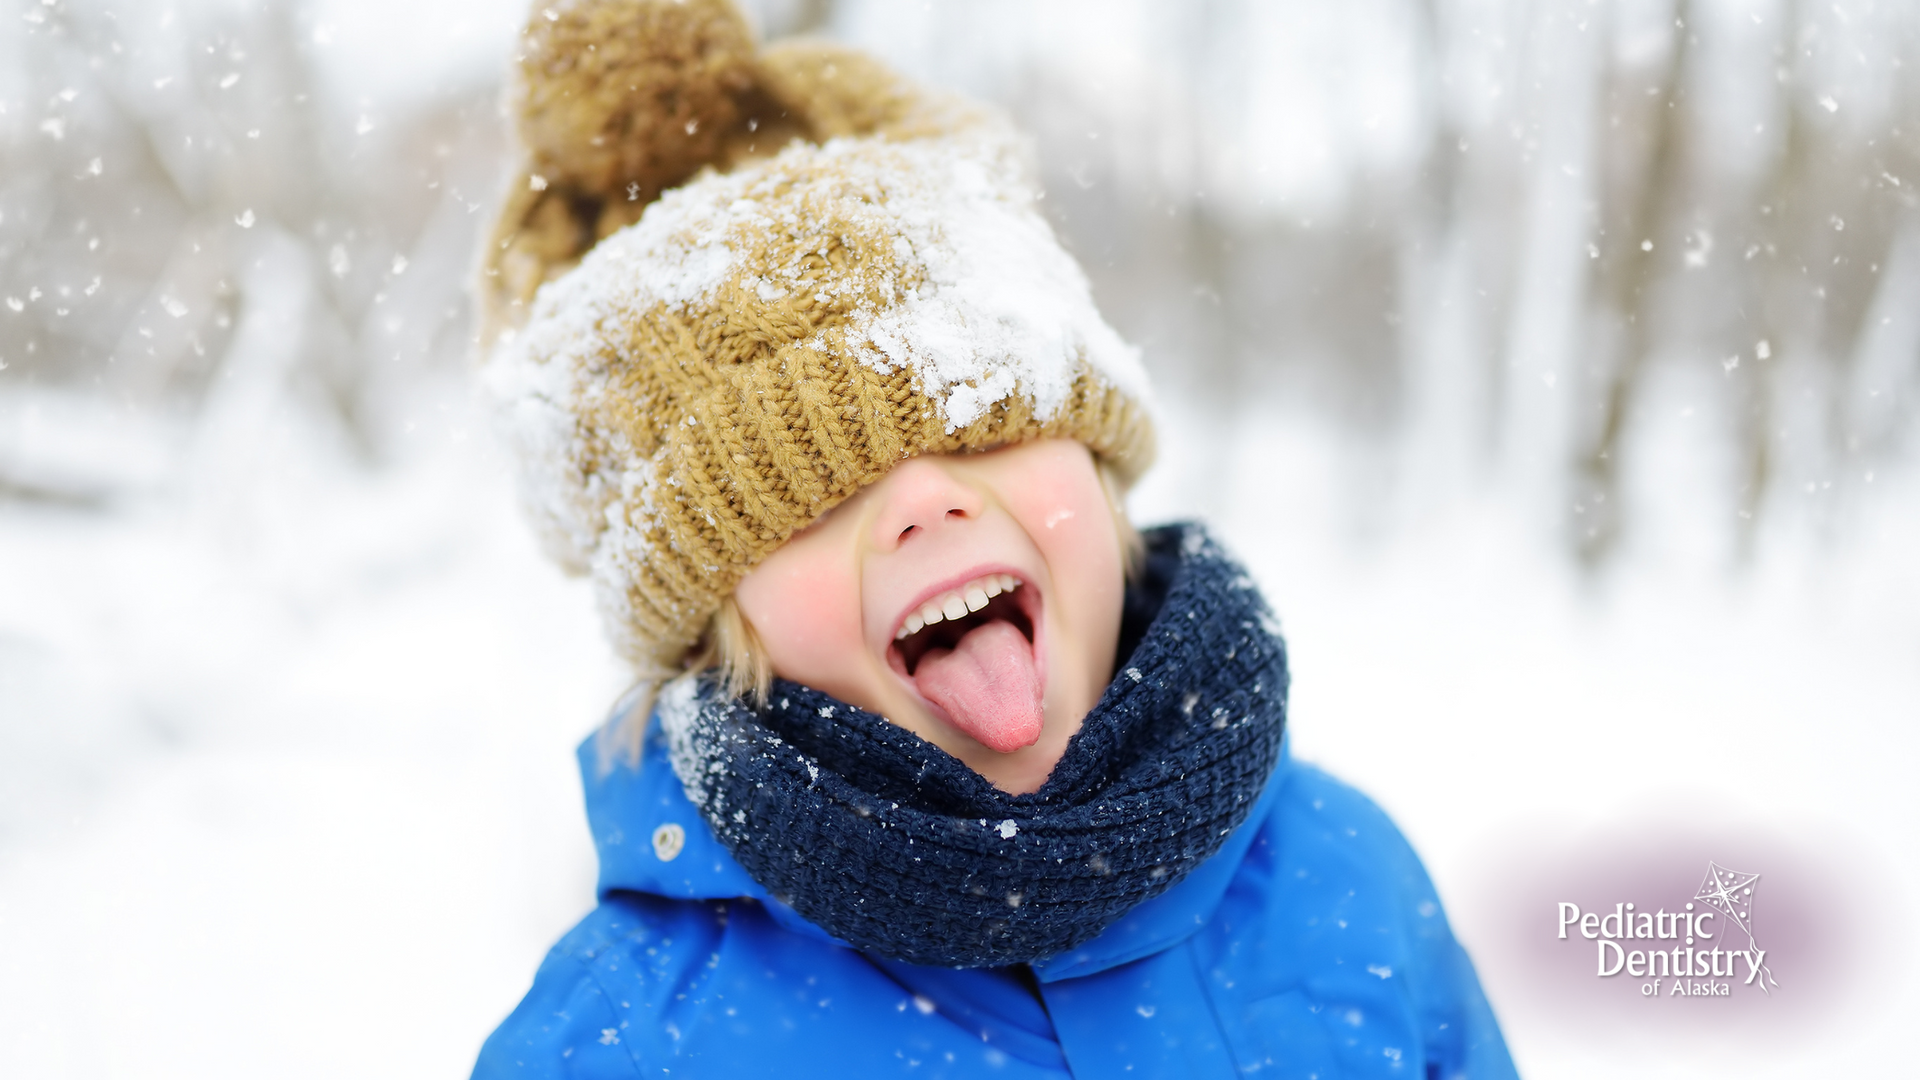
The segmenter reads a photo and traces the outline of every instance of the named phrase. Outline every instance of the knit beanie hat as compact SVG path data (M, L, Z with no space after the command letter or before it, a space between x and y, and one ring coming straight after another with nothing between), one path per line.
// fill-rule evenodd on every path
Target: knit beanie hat
M1153 442L1139 357L1096 312L1085 277L1038 213L1023 144L1002 118L977 105L913 85L859 52L814 41L762 47L727 0L541 0L528 22L512 95L519 169L480 260L481 352L522 471L522 495L550 553L571 570L590 573L614 643L644 676L673 673L743 575L793 534L909 456L977 451L1048 435L1079 439L1128 483L1150 464Z

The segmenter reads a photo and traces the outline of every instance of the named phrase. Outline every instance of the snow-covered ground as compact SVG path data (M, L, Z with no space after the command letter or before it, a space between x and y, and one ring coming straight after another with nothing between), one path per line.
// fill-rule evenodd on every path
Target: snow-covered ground
M417 454L385 476L354 474L296 416L278 415L259 444L197 459L198 447L162 423L129 432L113 408L75 399L7 400L6 432L41 444L70 440L131 460L174 460L185 470L101 513L8 504L0 512L0 970L0 1074L12 1076L461 1076L487 1029L514 1001L546 944L590 899L591 855L579 818L569 749L620 687L584 594L537 556L487 439L474 436L463 389L419 402Z
M12 1076L459 1076L553 939L590 905L591 863L569 752L622 687L582 588L542 562L517 515L503 465L466 385L451 379L416 389L408 452L388 471L363 472L293 409L275 411L245 453L83 397L9 396L0 433L47 465L111 478L121 494L99 508L0 503L0 1074ZM1135 495L1137 517L1208 516L1253 565L1281 614L1294 652L1296 750L1365 788L1393 812L1425 855L1531 1076L1682 1076L1706 1062L1747 1076L1886 1075L1902 1059L1916 992L1896 974L1916 956L1898 918L1912 896L1917 791L1906 778L1920 693L1919 499L1887 499L1841 543L1811 550L1785 539L1745 574L1695 554L1639 551L1604 584L1581 580L1500 483L1388 526L1355 518L1335 433L1280 411L1212 418L1168 402L1165 462ZM1712 1030L1623 1028L1552 1008L1520 954L1552 932L1550 908L1509 919L1529 868L1577 856L1568 843L1641 838L1651 827L1768 849L1845 875L1802 884L1871 945L1806 1024L1727 1040Z

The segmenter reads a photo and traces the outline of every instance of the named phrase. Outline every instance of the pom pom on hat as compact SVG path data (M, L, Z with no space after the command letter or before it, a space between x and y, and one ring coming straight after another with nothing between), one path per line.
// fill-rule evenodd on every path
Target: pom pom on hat
M755 41L739 13L724 0L658 3L647 0L604 0L594 3L566 3L537 9L524 35L516 129L535 175L581 190L605 193L635 182L650 199L719 157L725 137L741 120L741 99L754 84Z
M916 87L859 52L818 43L786 43L759 51L739 14L723 0L579 0L534 10L515 87L521 168L482 256L482 348L520 460L523 496L550 552L572 570L590 572L614 642L643 675L674 671L743 574L791 535L910 455L965 452L1048 435L1079 439L1129 481L1152 460L1152 432L1139 358L1097 314L1084 276L1038 213L1021 143L1004 121L976 105Z

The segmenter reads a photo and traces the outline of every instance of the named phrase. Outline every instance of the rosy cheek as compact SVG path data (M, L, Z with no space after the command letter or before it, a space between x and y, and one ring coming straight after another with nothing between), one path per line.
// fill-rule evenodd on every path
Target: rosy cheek
M742 608L763 643L777 675L815 685L830 681L833 674L862 648L860 613L857 604L857 589L846 572L815 565L744 583L737 595Z
M1033 538L1055 576L1057 585L1084 599L1086 590L1111 575L1117 583L1119 575L1113 572L1118 566L1117 545L1104 504L1064 504L1056 502L1043 516ZM1049 520L1055 523L1050 527L1045 523Z
M1018 485L1008 485L1008 507L1052 565L1073 569L1090 553L1089 546L1103 539L1111 521L1097 476L1090 464L1048 446L1035 456L1040 467L1028 469Z

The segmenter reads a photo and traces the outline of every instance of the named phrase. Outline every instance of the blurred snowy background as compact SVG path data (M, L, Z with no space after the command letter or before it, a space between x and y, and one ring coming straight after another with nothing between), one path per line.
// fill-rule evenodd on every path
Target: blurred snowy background
M817 31L873 49L909 73L1001 103L1035 136L1051 213L1114 323L1143 347L1163 394L1163 462L1134 495L1137 519L1205 515L1255 567L1288 629L1296 668L1295 749L1369 790L1420 846L1503 1016L1523 1072L1541 1076L1886 1074L1911 1065L1901 1017L1920 1012L1896 915L1920 895L1920 793L1908 766L1920 744L1920 8L1887 0L1288 0L1050 0L764 0L748 5L769 34ZM500 84L524 9L517 1L11 0L0 9L0 1008L0 1074L22 1077L461 1076L552 940L590 905L591 863L569 751L623 687L583 592L535 555L466 369L469 253L503 176ZM1873 875L1876 900L1841 912L1877 950L1807 1023L1729 1040L1685 1027L1663 1034L1549 1014L1507 954L1550 928L1504 922L1499 899L1528 857L1673 830L1738 847L1757 838Z

